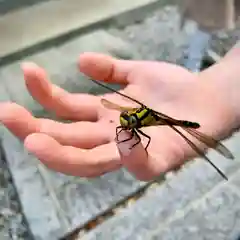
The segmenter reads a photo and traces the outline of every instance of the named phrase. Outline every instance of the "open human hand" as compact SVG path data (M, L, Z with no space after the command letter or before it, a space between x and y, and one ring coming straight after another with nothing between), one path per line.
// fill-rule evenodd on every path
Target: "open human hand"
M167 126L150 127L143 131L152 137L147 156L144 147L146 138L129 152L129 148L135 140L118 144L114 141L116 133L115 129L119 124L119 112L104 108L100 101L102 97L123 106L136 106L135 104L114 93L109 93L102 96L96 96L88 94L71 94L57 86L50 83L44 70L33 63L24 63L22 67L27 88L32 97L37 101L47 110L54 112L58 117L74 121L70 123L59 122L48 119L36 118L26 109L21 106L11 102L0 103L0 121L14 134L24 142L24 146L49 168L66 174L84 177L93 177L125 167L140 180L150 180L161 173L166 172L182 164L187 160L197 155L180 136ZM229 107L222 99L221 95L217 94L216 88L199 75L192 73L181 67L173 64L161 62L140 61L118 60L106 55L94 53L85 53L80 56L78 65L81 72L93 79L125 85L123 92L157 111L161 112L177 119L199 122L201 126L200 131L218 139L228 136L234 120L233 114ZM123 139L129 134L123 131L118 138ZM213 107L208 107L210 103Z

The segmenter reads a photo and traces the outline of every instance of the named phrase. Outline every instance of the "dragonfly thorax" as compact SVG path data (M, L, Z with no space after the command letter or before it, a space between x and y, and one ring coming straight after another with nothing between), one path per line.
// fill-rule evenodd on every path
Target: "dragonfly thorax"
M128 129L136 128L138 125L138 120L137 116L126 111L125 111L120 114L120 123L123 128Z

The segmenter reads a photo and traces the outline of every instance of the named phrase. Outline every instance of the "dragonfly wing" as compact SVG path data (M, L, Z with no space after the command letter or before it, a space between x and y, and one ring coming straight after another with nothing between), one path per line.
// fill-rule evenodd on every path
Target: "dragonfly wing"
M184 130L188 132L188 133L196 138L200 141L202 142L209 147L214 149L227 158L232 159L234 159L234 156L232 154L221 142L214 139L194 129L188 128L184 128Z
M103 106L109 109L116 110L121 112L126 111L130 111L134 110L134 108L121 106L110 101L106 99L101 99L101 102Z
M152 126L156 126L165 125L169 125L169 123L167 123L167 122L160 119L160 120L153 121L148 125Z
M196 122L193 122L185 120L179 120L169 117L169 116L159 112L152 110L154 114L158 116L159 118L158 122L160 122L159 126L160 125L164 125L162 124L164 123L168 125L173 125L183 127L193 128L195 129L200 127L200 124Z
M189 128L183 125L181 120L175 120L164 118L162 118L160 119L151 125L164 125L173 126L173 124L177 126L179 126L186 131L191 135L209 147L214 149L220 153L220 154L229 159L234 159L234 157L233 155L221 142L214 139L200 132L193 128L189 127Z
M224 173L208 158L202 150L201 150L191 141L180 131L175 127L171 125L168 126L171 128L181 136L189 145L192 149L207 161L211 166L215 168L215 169L224 179L228 180L228 179Z
M160 112L158 112L154 110L151 109L152 111L162 119L164 120L162 121L169 121L170 119L171 123L174 123L175 125L179 125L179 124L178 120L175 119L170 117L170 116L167 115Z

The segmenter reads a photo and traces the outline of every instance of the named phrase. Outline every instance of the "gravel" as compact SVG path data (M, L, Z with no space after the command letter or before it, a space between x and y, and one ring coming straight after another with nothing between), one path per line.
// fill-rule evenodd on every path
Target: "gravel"
M21 208L16 190L13 183L11 175L9 171L3 154L1 154L0 163L0 239L3 240L11 239L14 240L16 239L21 240L21 239L28 240L32 239L29 233L27 224L22 213Z

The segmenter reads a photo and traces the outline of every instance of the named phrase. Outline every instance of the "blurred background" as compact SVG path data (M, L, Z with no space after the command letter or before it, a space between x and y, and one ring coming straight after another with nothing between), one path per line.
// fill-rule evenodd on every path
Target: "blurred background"
M208 153L232 179L229 184L223 183L221 178L201 159L186 165L179 173L169 173L149 183L138 181L123 169L94 179L88 179L66 176L49 170L23 148L22 144L6 129L1 126L0 163L0 239L35 239L39 240L70 239L168 239L179 240L212 239L225 240L236 239L240 233L240 184L239 163L222 160L213 152ZM0 0L0 101L13 101L26 107L36 116L55 118L32 99L25 87L20 66L21 61L33 61L46 69L52 82L71 92L85 92L93 94L99 94L105 91L90 83L78 70L76 64L79 54L88 51L100 52L122 59L138 59L164 61L181 65L196 73L210 66L221 59L240 38L239 20L240 10L240 2L232 0L134 0L130 1L112 0L23 0L19 1L9 0ZM225 142L237 157L240 153L237 147L239 136L237 135Z

